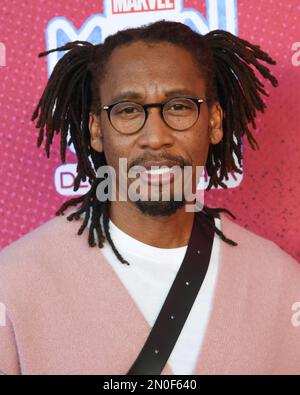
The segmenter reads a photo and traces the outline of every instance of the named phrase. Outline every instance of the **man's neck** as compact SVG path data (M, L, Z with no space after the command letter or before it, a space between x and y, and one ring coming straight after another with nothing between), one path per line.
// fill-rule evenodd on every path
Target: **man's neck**
M194 216L195 212L186 212L184 207L180 208L173 214L169 216L152 216L144 214L131 202L111 202L109 213L111 221L121 230L137 240L149 245L160 248L174 248L187 245L189 240L193 224Z

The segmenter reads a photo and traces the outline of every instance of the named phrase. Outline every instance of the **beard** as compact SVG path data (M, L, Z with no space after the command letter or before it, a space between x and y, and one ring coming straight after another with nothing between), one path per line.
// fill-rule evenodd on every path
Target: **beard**
M174 214L177 210L185 206L185 201L183 200L178 201L174 200L164 201L150 201L138 200L134 202L134 203L143 214L154 217L155 216L169 216Z

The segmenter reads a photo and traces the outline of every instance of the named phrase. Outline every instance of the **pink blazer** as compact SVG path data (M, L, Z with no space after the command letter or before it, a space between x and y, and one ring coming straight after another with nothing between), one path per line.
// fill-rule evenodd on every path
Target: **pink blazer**
M79 221L69 222L63 217L56 217L0 251L0 296L1 310L6 309L6 325L0 325L0 371L5 374L126 374L139 353L150 332L150 328L143 315L116 275L98 247L89 248L86 235L78 236L77 231L80 225ZM300 302L300 265L274 243L247 230L221 214L224 234L240 244L235 248L221 241L220 268L210 318L204 340L193 374L300 374L300 315L295 310L296 302ZM168 375L173 373L168 363L161 374Z

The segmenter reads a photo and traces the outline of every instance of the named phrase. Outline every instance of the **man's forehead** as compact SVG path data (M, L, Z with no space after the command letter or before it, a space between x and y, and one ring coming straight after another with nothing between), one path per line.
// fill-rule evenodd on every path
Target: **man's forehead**
M199 68L195 63L190 54L185 50L172 45L168 46L157 45L150 49L150 52L143 52L139 46L133 44L130 46L116 49L113 56L109 59L106 68L104 77L101 82L100 86L101 96L107 100L114 102L126 99L141 100L147 96L151 97L158 96L162 99L178 95L194 97L204 93L204 85ZM177 53L178 49L184 51L183 53Z
M133 76L143 76L145 73L149 75L153 73L164 74L165 76L169 75L173 72L179 75L189 73L195 74L201 72L199 65L195 59L194 55L186 49L172 43L157 43L150 46L147 43L136 42L129 45L115 48L107 60L104 70L105 77L114 79L117 78L133 78Z

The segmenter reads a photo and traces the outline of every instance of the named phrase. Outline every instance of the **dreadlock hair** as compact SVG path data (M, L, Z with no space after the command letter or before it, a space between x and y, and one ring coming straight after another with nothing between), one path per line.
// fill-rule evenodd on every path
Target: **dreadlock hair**
M227 188L224 179L228 180L228 173L235 172L242 174L242 137L246 135L252 149L260 148L249 129L249 124L256 128L255 119L257 111L264 112L265 106L262 95L269 96L257 74L270 81L274 87L279 83L262 62L272 65L277 63L258 46L225 31L215 30L203 35L198 34L182 23L162 20L153 23L120 31L107 37L103 44L95 45L85 41L75 41L58 48L40 53L39 58L55 51L68 51L56 64L32 117L32 121L37 120L36 126L39 130L37 145L41 146L46 132L45 151L49 159L54 133L60 134L60 152L61 160L64 164L67 145L73 143L77 157L77 174L74 184L74 191L78 190L80 183L88 178L91 188L86 194L66 201L55 214L61 216L68 207L80 204L79 209L68 216L68 220L78 220L84 212L84 220L78 231L79 236L90 222L88 242L91 247L95 246L95 231L98 239L98 245L101 249L106 238L117 257L122 263L130 265L119 253L110 237L109 226L109 210L108 201L100 202L96 196L96 190L101 179L96 177L96 171L99 167L107 164L105 154L94 151L90 144L89 111L99 115L100 94L99 89L101 82L108 71L105 67L112 52L116 48L139 41L151 44L164 42L171 43L184 48L192 54L206 83L207 102L209 106L218 100L223 110L223 138L218 144L209 146L206 170L210 179L207 190L219 185L223 188ZM235 219L234 215L226 208L211 208L204 206L202 212L211 225L211 217L220 218L219 212L225 212ZM228 238L213 224L215 231L225 243L235 246L238 244ZM234 160L234 154L238 161L238 166ZM99 222L102 213L103 224Z

